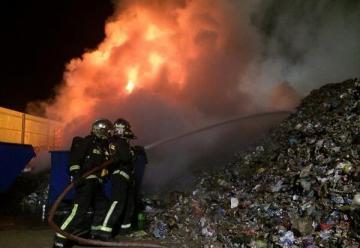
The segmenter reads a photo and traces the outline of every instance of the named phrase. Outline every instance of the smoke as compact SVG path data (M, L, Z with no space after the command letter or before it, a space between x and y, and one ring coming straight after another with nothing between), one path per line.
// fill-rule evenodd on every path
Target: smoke
M297 105L301 96L323 84L358 76L360 68L360 4L355 1L297 1L237 1L233 0L217 1L193 0L174 1L115 1L117 9L105 26L106 38L95 50L84 53L82 57L70 61L64 74L64 81L58 88L57 95L46 108L47 117L62 120L66 125L66 145L73 135L84 135L89 132L91 123L97 118L104 117L114 120L121 116L129 119L142 142L148 143L173 134L237 115L243 115L266 110L283 109L292 109ZM284 86L283 82L287 82L286 90L278 90ZM274 101L274 96L284 99L283 101Z
M262 47L251 67L252 73L246 73L245 78L254 82L261 82L266 90L279 81L287 81L299 94L304 95L326 83L337 82L350 78L358 77L360 73L360 2L351 0L339 1L324 0L316 1L306 1L296 0L292 1L280 0L278 1L258 1L257 7L253 13L253 23L260 37Z
M191 188L197 173L205 169L207 170L218 167L224 167L233 159L235 151L252 148L263 138L270 129L276 126L290 114L289 112L272 112L270 113L260 114L237 118L229 121L195 131L191 132L191 135L182 135L175 139L168 140L168 142L161 142L148 151L149 163L146 170L143 184L145 193L150 194L154 193L161 194L177 190L186 190Z
M51 166L51 162L50 153L46 150L37 150L36 152L36 156L32 159L26 167L26 171L28 171L34 174L40 174L38 173L48 172Z
M291 110L299 103L299 99L313 89L330 82L336 82L360 75L360 2L348 0L340 1L324 0L314 1L292 0L247 0L243 1L231 0L216 1L200 0L130 1L115 1L116 10L105 26L106 39L94 50L85 52L81 58L75 58L67 64L63 82L57 89L57 96L48 103L45 109L48 118L60 120L65 124L64 146L68 146L70 139L76 135L85 135L89 133L91 124L96 118L108 118L112 120L122 117L130 121L141 144L147 144L169 136L232 117L273 110Z
M105 26L106 38L96 50L85 53L81 58L73 59L67 66L63 83L54 102L47 109L48 117L62 120L67 126L66 130L70 138L74 134L84 135L88 132L92 121L101 117L113 119L124 117L129 119L142 142L148 142L215 121L241 114L245 114L257 111L262 106L255 106L249 95L244 93L238 77L245 72L246 68L258 49L257 40L248 19L247 7L237 6L235 10L232 2L184 1L130 1L122 3L118 10Z

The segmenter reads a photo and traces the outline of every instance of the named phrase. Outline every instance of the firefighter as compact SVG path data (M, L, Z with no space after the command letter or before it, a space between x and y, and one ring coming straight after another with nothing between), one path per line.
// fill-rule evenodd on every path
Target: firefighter
M111 201L99 232L94 238L97 238L103 240L110 240L113 235L116 223L120 223L121 232L124 233L124 230L130 230L135 201L134 194L133 162L134 154L131 148L130 143L131 140L136 138L131 129L130 123L126 120L120 118L114 122L114 134L109 146L111 156L114 161L110 171L111 175L111 187L112 191L111 196Z
M92 125L91 134L84 138L80 137L75 137L73 140L70 152L69 172L75 183L75 194L73 207L70 213L60 226L60 229L77 236L87 228L82 225L82 221L91 205L94 209L94 214L91 227L91 231L95 231L100 227L102 219L107 206L108 201L103 190L103 183L100 176L101 172L95 172L85 178L81 177L82 174L97 166L100 166L105 160L109 159L108 143L113 127L112 123L106 119L98 119ZM56 233L53 247L59 247L63 248L72 247L72 242L68 240L60 234Z

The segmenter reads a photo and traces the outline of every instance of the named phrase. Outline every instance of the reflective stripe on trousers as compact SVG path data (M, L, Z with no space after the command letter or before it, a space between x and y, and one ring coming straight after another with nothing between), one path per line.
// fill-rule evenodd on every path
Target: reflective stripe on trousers
M112 228L107 227L107 226L109 219L111 216L118 202L119 201L114 201L111 206L109 210L101 227L100 230L107 232L111 232L112 230Z
M115 174L113 175L118 174L122 176L126 179L129 180L130 178L130 176L125 172L121 170L116 170L112 173Z

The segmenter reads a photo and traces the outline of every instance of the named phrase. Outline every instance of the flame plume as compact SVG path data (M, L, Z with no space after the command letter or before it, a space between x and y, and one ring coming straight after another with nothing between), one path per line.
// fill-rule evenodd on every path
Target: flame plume
M48 117L62 120L67 126L66 131L69 136L86 134L89 130L91 122L100 117L113 120L122 117L129 119L144 139L150 141L190 128L239 114L248 114L259 109L246 91L247 85L240 83L242 74L255 54L258 45L256 35L250 27L247 6L234 6L233 1L190 0L186 1L170 0L172 1L125 1L105 25L105 39L95 50L86 52L79 58L72 59L67 65L63 85L59 87L57 97L46 109Z

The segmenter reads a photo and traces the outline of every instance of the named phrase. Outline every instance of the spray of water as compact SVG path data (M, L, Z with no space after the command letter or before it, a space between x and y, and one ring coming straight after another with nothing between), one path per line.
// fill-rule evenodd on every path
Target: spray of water
M168 143L176 141L184 137L190 136L205 131L218 127L234 123L239 121L243 121L249 119L255 119L259 117L263 117L281 115L287 115L291 113L292 112L284 111L277 111L279 112L258 113L258 114L241 117L237 117L217 123L191 131L187 132L171 137L157 141L151 144L145 146L145 149L148 150L155 148L158 146Z
M233 156L235 152L245 149L257 144L271 128L275 127L292 112L278 111L245 116L230 119L165 139L155 142L146 146L149 159L149 163L146 170L144 181L144 185L147 193L157 193L169 190L182 190L190 186L194 179L194 173L216 167L224 167Z

